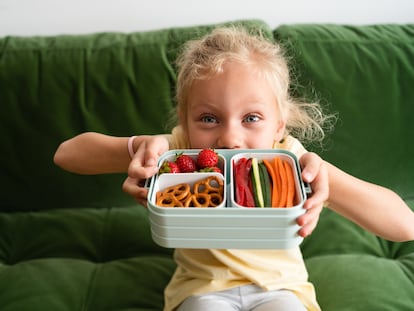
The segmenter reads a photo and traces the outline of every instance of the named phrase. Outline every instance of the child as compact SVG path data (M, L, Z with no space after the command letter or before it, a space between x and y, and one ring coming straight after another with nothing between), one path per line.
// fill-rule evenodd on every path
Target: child
M55 162L62 167L73 172L88 174L128 171L129 176L123 185L123 189L145 205L147 190L139 185L141 181L157 173L156 163L159 156L169 149L197 148L283 148L294 152L300 159L304 180L311 183L314 193L305 203L306 213L297 220L303 226L299 234L306 237L315 227L324 202L332 209L378 235L391 240L401 241L414 239L414 214L395 193L387 189L362 181L343 172L314 154L307 152L296 138L318 140L323 138L323 125L330 117L324 117L316 103L299 103L290 98L288 67L279 47L259 36L254 36L241 29L233 28L215 29L209 36L188 43L178 62L177 101L178 126L174 128L172 135L140 136L129 138L118 138L95 133L82 134L61 144L55 155ZM313 286L307 280L307 274L300 249L297 247L289 250L179 249L175 250L176 271L165 291L165 310L257 310L319 310ZM391 222L399 225L384 226Z

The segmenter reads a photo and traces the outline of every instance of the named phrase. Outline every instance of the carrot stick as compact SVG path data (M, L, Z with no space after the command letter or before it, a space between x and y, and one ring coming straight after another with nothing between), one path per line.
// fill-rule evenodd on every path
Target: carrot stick
M278 197L278 191L277 186L276 175L273 167L270 161L266 159L263 159L263 163L264 163L268 171L272 181L271 198L271 205L272 207L276 207L278 202L277 203Z
M286 173L287 185L287 192L286 207L292 207L293 205L294 198L295 194L295 182L293 173L291 165L286 161L284 161L284 165Z
M282 207L286 207L287 189L287 181L285 168L281 159L278 156L278 162L277 160L279 174L280 176L281 183L280 198L279 206Z
M274 207L280 207L281 191L281 180L279 172L279 167L278 163L280 160L280 158L279 157L275 157L273 160L273 168L275 173L276 183L276 191L275 196L276 198Z

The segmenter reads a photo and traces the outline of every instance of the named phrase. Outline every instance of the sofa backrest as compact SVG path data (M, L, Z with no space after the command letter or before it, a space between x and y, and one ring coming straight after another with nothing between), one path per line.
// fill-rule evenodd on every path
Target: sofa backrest
M120 206L133 203L132 199L120 190L125 174L95 176L81 176L64 172L53 164L53 155L60 142L85 131L95 131L111 135L128 136L135 134L146 134L163 133L170 113L174 106L175 67L174 62L178 51L185 41L205 34L216 25L176 28L147 32L127 33L103 33L87 35L65 35L49 37L6 37L0 39L0 142L1 153L0 170L1 197L0 210L5 211L33 210L72 207ZM273 32L262 21L241 21L236 23L251 28L261 28L270 38Z
M332 112L338 112L338 120L334 130L323 148L314 149L326 159L350 173L362 178L391 188L397 192L414 206L414 121L414 25L403 25L342 26L338 25L281 25L274 31L275 39L283 42L291 58L292 74L297 87L293 87L295 94L310 99L318 99Z
M132 199L121 191L121 184L126 175L81 176L64 172L53 164L53 154L60 142L84 131L93 131L122 136L165 132L169 114L174 106L175 58L183 42L202 35L216 25L176 28L148 32L128 33L104 33L78 36L30 37L6 37L0 39L0 144L1 148L0 179L2 197L0 207L4 211L33 210L67 207L120 206L133 203ZM273 36L284 45L291 59L294 94L312 99L317 98L332 112L338 112L338 123L323 148L309 146L328 160L354 175L392 188L407 200L414 199L414 147L412 143L414 106L414 25L341 26L337 25L281 25L272 32L267 25L259 21L241 21L244 26L262 29L266 35Z

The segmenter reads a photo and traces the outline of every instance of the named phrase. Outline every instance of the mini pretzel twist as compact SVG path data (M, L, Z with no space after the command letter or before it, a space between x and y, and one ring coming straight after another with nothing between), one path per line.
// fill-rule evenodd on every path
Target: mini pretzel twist
M182 202L177 199L174 195L170 193L165 193L167 194L160 194L157 199L156 203L158 206L169 207L184 207Z
M210 195L203 193L199 193L197 194L193 194L187 198L187 199L184 204L185 207L209 207L211 199L210 200Z
M208 206L214 207L218 206L223 201L223 197L222 194L218 193L211 193L210 196L210 205Z
M162 191L157 192L156 197L156 203L158 206L169 207L216 207L223 201L224 185L223 180L216 176L210 176L194 184L194 190L192 194L190 184L184 183L169 187Z
M173 186L171 186L165 189L162 193L165 194L170 194L174 196L177 200L181 201L187 198L191 193L190 189L190 185L187 183L183 183Z
M217 176L211 176L194 184L194 194L203 193L210 194L214 193L218 193L221 195L223 195L224 188L223 184L223 180L221 179Z
M185 183L184 183L169 187L162 191L157 192L156 200L156 204L160 206L169 207L183 207L183 205L182 201L186 199L191 193L190 189L190 185Z
M223 197L218 193L213 193L209 194L205 193L196 193L198 194L193 194L187 198L184 204L184 207L198 207L196 208L205 207L215 207L219 205L223 200Z

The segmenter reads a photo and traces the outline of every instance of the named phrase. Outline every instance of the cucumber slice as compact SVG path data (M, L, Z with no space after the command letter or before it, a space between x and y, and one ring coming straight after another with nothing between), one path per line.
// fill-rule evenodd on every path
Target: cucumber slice
M270 207L272 206L271 197L271 184L269 174L265 165L263 162L259 162L261 163L258 163L259 169L261 186L262 190L263 196L264 207Z
M252 167L251 169L253 181L253 186L255 201L257 198L257 206L263 208L264 206L263 193L261 185L259 169L258 160L257 158L252 158Z

